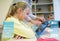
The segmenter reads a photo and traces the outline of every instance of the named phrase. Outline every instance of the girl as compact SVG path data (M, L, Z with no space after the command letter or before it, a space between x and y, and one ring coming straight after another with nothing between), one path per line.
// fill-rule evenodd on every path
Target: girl
M28 5L26 3L22 2L18 2L14 4L10 6L8 13L5 19L6 22L14 22L14 35L15 33L14 37L17 38L15 37L20 38L30 38L28 39L33 38L35 38L35 33L30 26L28 26L23 22L24 18L25 11L26 12L28 12L24 10L28 8ZM17 35L17 36L16 37L16 35Z

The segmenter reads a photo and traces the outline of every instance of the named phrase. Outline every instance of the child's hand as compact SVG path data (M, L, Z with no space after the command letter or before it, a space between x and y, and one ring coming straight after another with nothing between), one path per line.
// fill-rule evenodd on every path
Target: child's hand
M19 35L15 35L14 38L17 39L24 39L26 38Z
M42 23L46 21L45 18L42 17L38 19L42 22Z
M34 23L36 25L41 25L43 23L41 21L35 20Z
M50 24L48 24L48 27L50 27Z

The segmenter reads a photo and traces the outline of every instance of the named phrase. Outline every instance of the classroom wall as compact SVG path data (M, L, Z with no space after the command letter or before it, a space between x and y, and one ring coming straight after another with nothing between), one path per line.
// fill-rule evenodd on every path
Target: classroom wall
M0 0L0 23L1 25L8 11L9 7L12 3L13 0Z
M59 20L60 22L60 0L53 0L54 6L54 12L55 20Z

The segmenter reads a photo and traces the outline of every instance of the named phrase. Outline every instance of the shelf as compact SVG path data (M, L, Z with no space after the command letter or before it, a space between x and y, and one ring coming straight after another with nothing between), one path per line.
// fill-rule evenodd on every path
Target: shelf
M32 5L47 5L54 4L52 2L50 3L32 3Z
M36 3L36 5L49 5L54 3Z
M35 13L45 13L43 14L48 13L55 13L53 11L49 12L51 11L44 11L40 12L32 12Z
M36 5L36 3L32 3L32 5Z
M37 12L31 12L35 14Z
M51 0L35 0L32 4L32 10L33 8L32 13L38 16L43 17L43 14L45 18L48 18L46 16L50 14L54 14L53 1ZM39 15L41 15L42 13L42 16ZM37 2L36 3L36 1L37 1Z

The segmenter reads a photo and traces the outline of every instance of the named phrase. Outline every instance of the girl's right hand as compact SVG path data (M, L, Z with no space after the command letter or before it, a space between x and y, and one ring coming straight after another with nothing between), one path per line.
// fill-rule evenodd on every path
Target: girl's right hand
M37 25L41 25L42 23L42 22L37 20L33 22L35 23L33 24Z

